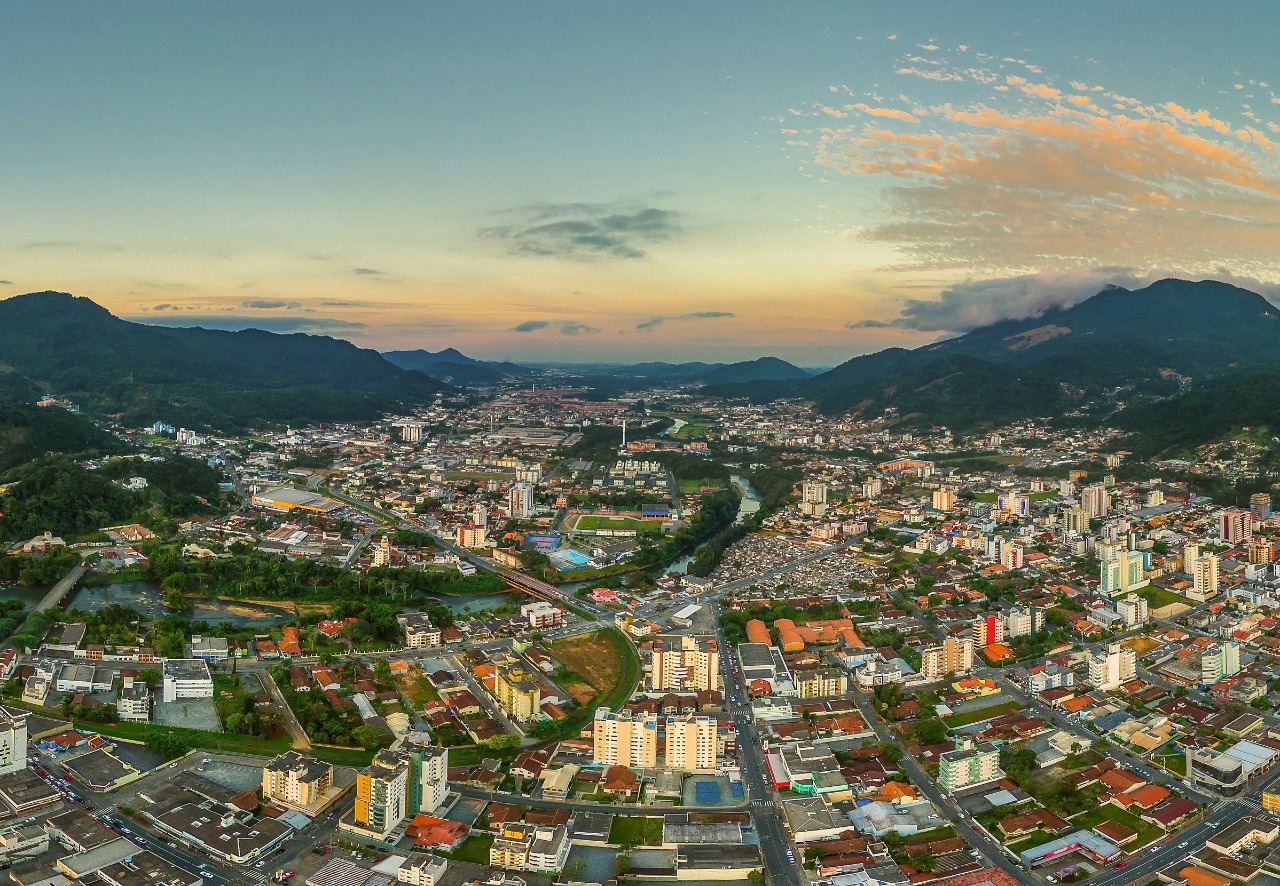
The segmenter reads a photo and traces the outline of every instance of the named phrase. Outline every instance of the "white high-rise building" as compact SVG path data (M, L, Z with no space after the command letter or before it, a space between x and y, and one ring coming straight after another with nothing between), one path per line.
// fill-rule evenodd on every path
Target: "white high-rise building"
M1111 643L1105 652L1100 651L1091 656L1089 663L1089 679L1095 689L1106 691L1115 689L1136 677L1136 655L1133 649L1122 646L1118 643Z
M1192 589L1188 596L1195 600L1202 602L1214 596L1219 592L1220 578L1220 557L1214 553L1202 553L1196 560L1194 569L1191 574L1193 581Z
M1126 628L1137 628L1149 622L1149 605L1147 600L1137 595L1131 595L1116 602L1116 610L1123 620Z
M1007 512L1010 516L1023 517L1030 515L1030 499L1025 493L1019 490L1014 490L998 495L997 510Z
M508 513L514 519L526 519L532 516L534 512L534 490L532 484L525 482L520 482L513 485L508 491Z
M868 499L873 499L880 495L883 490L883 481L877 477L871 477L864 481L862 485L862 497Z
M717 640L713 637L665 635L655 639L652 645L649 681L651 691L681 691L712 690L719 691L722 687Z
M25 769L27 749L27 723L28 713L20 709L8 707L0 707L0 776Z
M405 442L421 442L426 437L426 424L421 422L406 422L400 425L401 439Z
M1105 517L1109 511L1110 505L1110 494L1104 484L1093 484L1082 489L1081 496L1081 508L1089 519Z

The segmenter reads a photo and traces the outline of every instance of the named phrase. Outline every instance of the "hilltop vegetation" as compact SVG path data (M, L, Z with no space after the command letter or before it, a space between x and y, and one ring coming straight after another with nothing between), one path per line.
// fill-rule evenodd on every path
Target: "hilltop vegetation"
M42 408L31 404L8 400L0 400L0 472L50 453L110 453L123 451L125 447L119 439L98 427L86 417L57 407Z

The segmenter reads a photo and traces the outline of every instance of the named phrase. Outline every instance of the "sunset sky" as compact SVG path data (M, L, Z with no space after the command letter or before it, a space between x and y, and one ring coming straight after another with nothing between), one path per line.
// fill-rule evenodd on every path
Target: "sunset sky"
M1280 271L1280 72L1274 60L1280 3L838 4L668 3L274 3L25 5L0 8L5 68L0 84L0 297L50 288L86 296L141 322L327 333L380 349L455 347L474 357L521 360L738 360L773 354L810 367L893 345L913 346L999 319L1085 298L1110 281L1132 286L1167 275L1230 279L1276 298Z

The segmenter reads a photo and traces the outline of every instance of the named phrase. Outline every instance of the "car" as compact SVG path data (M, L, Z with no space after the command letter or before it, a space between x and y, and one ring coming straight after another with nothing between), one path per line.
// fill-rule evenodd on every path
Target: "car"
M1185 841L1183 842L1178 844L1178 848L1185 848L1189 845L1189 841Z
M256 868L260 869L264 867L265 863L265 861L259 861L253 866Z
M201 762L206 765L211 763L213 759L209 758L203 758Z
M1122 861L1114 866L1114 870L1119 870L1123 869L1127 867L1129 863L1128 861Z

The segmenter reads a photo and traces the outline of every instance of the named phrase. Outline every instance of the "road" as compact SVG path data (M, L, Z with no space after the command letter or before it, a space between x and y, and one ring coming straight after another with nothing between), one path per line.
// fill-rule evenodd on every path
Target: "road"
M259 673L259 681L282 712L282 721L291 738L292 748L299 750L310 750L311 746L309 738L269 672L266 666Z

